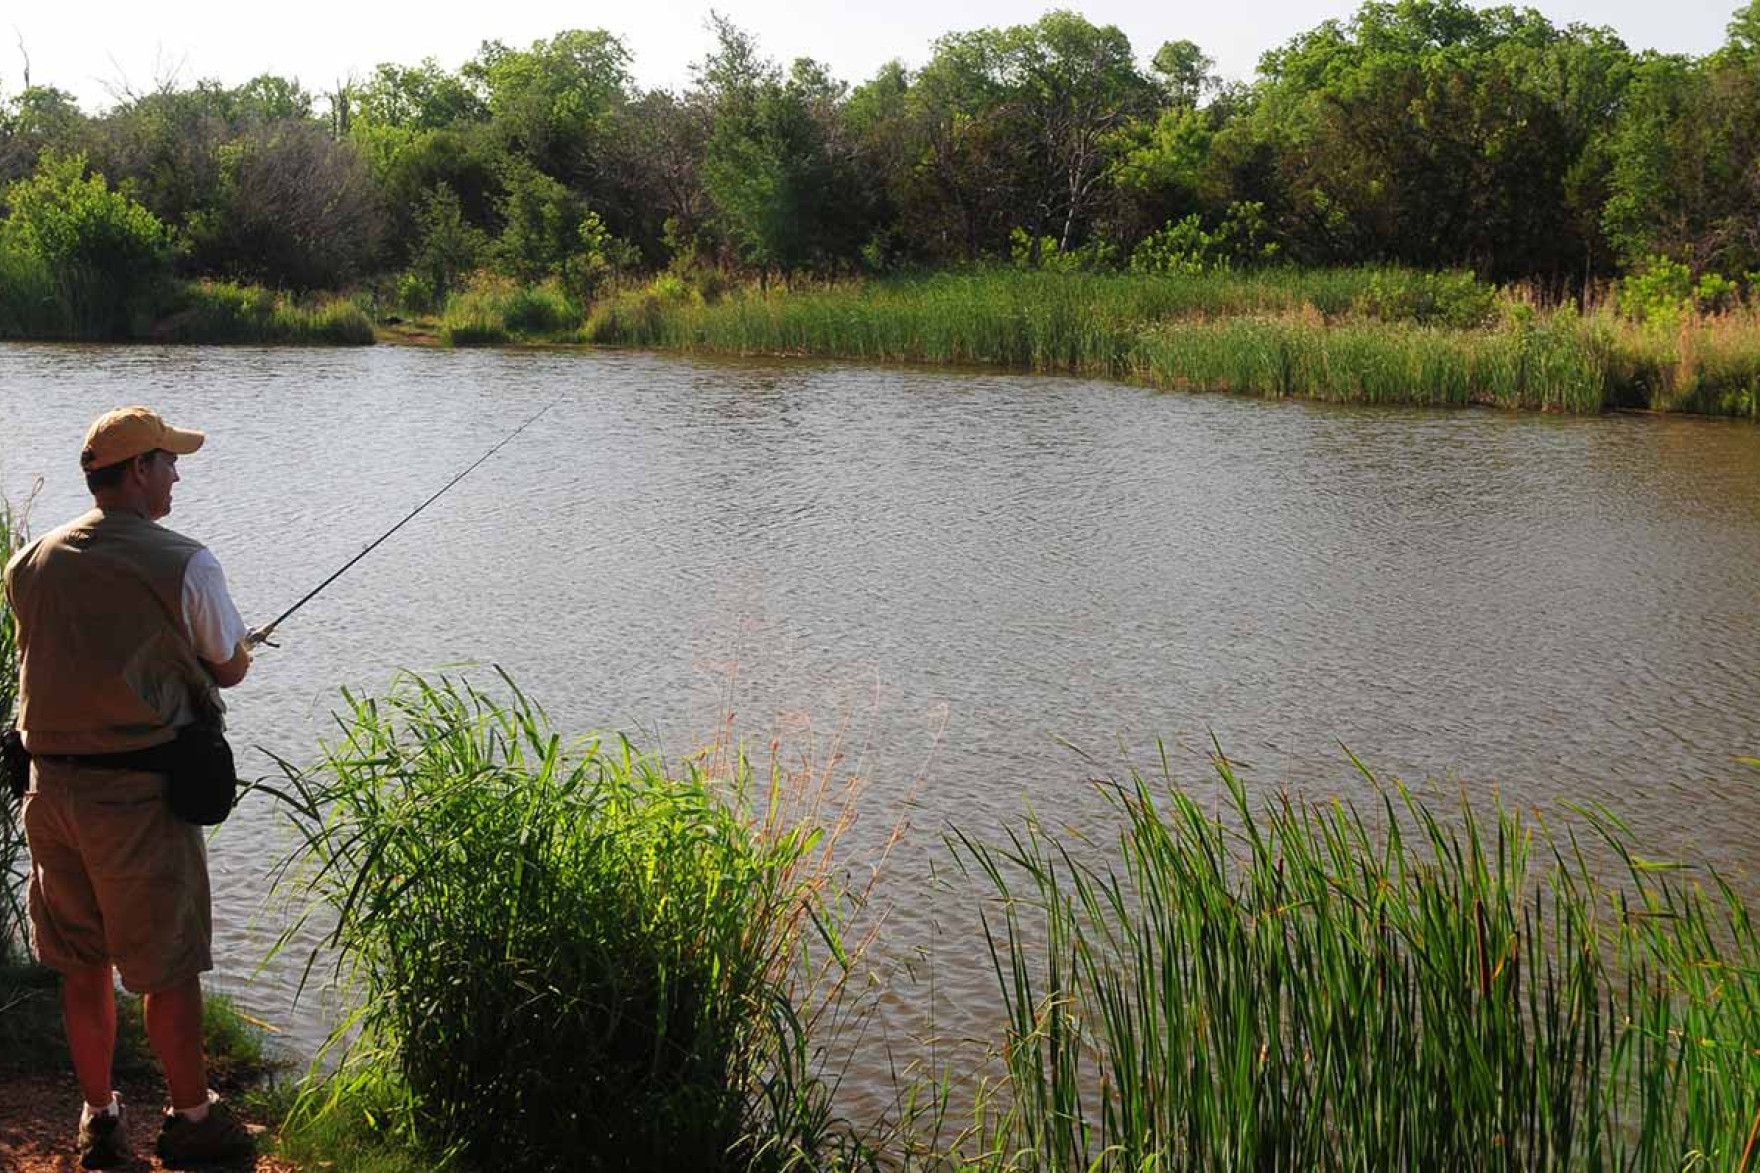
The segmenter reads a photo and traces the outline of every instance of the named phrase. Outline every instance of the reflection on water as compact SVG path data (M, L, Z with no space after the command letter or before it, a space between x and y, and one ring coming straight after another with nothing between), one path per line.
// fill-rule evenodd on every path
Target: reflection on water
M1760 796L1731 758L1760 750L1753 707L1760 690L1760 431L1714 421L1369 410L1148 392L1076 380L601 354L30 347L0 347L0 490L17 499L40 473L39 530L84 508L76 456L88 420L113 405L147 401L212 441L184 464L172 525L212 545L253 623L275 615L546 402L544 419L298 615L235 698L234 741L299 759L311 756L341 683L382 687L396 668L495 662L514 674L565 730L623 729L680 754L710 737L729 706L756 739L781 717L824 734L844 718L877 815L855 835L883 838L912 779L928 765L908 841L885 877L888 957L934 957L934 999L906 987L881 1000L881 1023L897 1041L923 1029L926 1005L944 1034L975 1030L991 997L969 912L930 883L949 823L987 834L1033 804L1048 819L1094 833L1107 810L1084 781L1122 753L1149 762L1163 738L1177 774L1201 786L1212 732L1260 785L1360 796L1340 741L1389 775L1441 778L1529 805L1601 800L1628 817L1652 849L1743 870L1760 845ZM239 813L213 843L223 974L242 982L280 928L261 908L265 870L287 847L267 801ZM310 1043L321 1030L317 1005L289 1009L290 973L276 966L245 988L246 1003Z

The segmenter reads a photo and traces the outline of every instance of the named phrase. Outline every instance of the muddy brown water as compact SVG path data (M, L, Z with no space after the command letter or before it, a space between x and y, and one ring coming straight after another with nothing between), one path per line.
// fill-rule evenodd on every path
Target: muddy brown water
M1341 742L1382 772L1557 811L1567 802L1603 802L1626 817L1650 849L1749 876L1760 848L1760 776L1733 760L1760 750L1760 429L1712 420L1363 409L1148 391L1095 381L800 362L729 362L623 353L108 348L0 345L0 491L16 503L43 477L31 518L40 531L85 507L76 456L88 420L111 406L144 401L211 439L184 463L169 524L210 544L251 622L269 619L545 403L543 420L298 614L233 699L234 742L310 759L343 684L382 689L396 669L500 664L570 733L618 729L676 757L708 741L728 715L758 745L775 733L824 757L835 737L868 784L851 848L873 851L909 801L909 829L876 889L887 916L873 957L893 974L847 1078L858 1093L882 1099L889 1065L919 1050L921 1037L985 1035L995 1008L994 980L940 837L952 825L987 837L1033 806L1048 820L1103 839L1111 813L1086 780L1167 753L1177 776L1213 794L1206 758L1213 734L1259 788L1364 798ZM284 920L264 903L266 871L288 845L272 802L242 808L212 842L221 984L308 1050L324 1035L327 999L292 999L297 966L258 967ZM270 768L249 749L246 773Z

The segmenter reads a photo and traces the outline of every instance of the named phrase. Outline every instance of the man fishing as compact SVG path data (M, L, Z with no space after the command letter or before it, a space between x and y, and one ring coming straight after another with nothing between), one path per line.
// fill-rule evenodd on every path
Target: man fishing
M165 745L218 699L212 690L236 685L246 678L254 640L229 595L219 563L203 545L155 524L170 512L179 459L200 449L205 434L171 427L144 406L108 412L91 424L79 459L95 508L22 549L5 568L4 588L17 618L20 670L18 726L33 762L22 814L33 867L28 895L33 944L42 963L61 973L65 1030L84 1101L77 1136L83 1168L110 1168L130 1161L121 1101L110 1084L116 1032L115 979L143 997L148 1038L165 1071L171 1101L155 1146L165 1165L180 1168L253 1154L254 1137L206 1085L200 974L212 968L209 876L201 830L176 818L167 802L168 775L141 767L140 753Z

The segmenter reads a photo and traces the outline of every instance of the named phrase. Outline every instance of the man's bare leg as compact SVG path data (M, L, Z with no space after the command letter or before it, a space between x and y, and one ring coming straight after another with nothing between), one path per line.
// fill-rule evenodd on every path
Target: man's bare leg
M199 977L191 977L184 982L164 990L147 993L144 997L145 1024L150 1042L165 1071L172 1108L181 1110L206 1106L208 1099L202 1031L202 994Z
M96 1108L108 1107L112 1099L112 1069L117 1026L113 971L108 964L64 971L62 975L62 1001L64 1024L72 1059L86 1104Z

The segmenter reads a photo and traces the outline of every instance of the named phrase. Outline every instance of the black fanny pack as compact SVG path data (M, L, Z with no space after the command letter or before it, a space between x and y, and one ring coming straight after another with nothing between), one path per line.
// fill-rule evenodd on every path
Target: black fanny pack
M76 755L57 758L87 768L141 771L166 774L169 778L168 797L172 812L183 821L202 826L218 825L229 815L237 798L237 776L232 751L221 730L215 725L199 722L179 728L173 741L145 749L119 753ZM5 769L15 795L22 795L28 781L30 757L14 729L5 734ZM15 745L20 764L14 766Z

